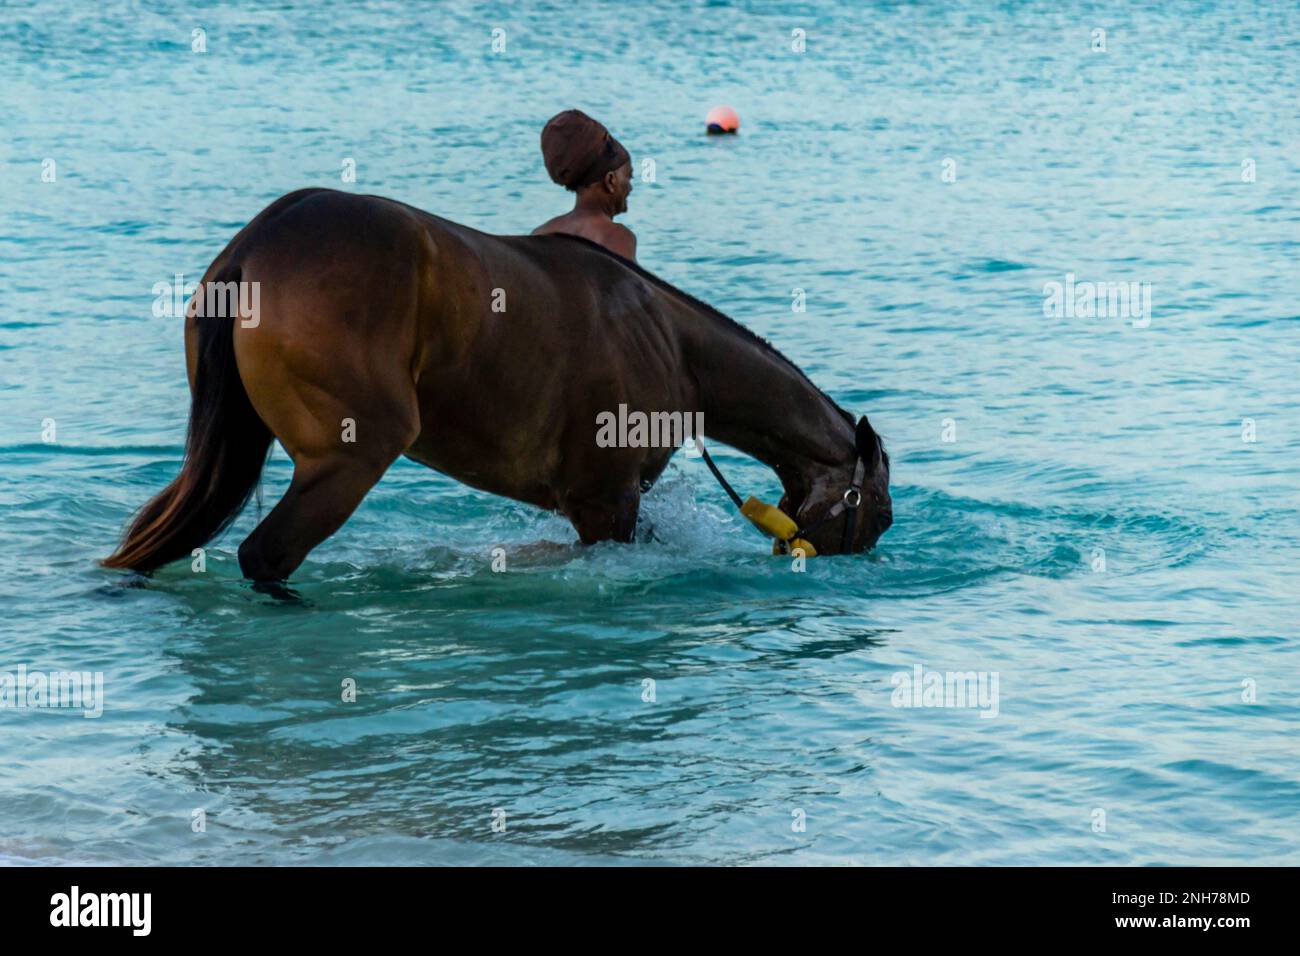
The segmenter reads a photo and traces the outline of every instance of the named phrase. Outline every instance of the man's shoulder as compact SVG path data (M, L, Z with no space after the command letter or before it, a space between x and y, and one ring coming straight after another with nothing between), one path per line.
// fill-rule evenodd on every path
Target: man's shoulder
M558 228L567 217L562 215L551 218L537 227L532 231L531 235L541 235L563 230Z
M626 258L635 259L637 240L630 227L611 221L602 228L602 244Z

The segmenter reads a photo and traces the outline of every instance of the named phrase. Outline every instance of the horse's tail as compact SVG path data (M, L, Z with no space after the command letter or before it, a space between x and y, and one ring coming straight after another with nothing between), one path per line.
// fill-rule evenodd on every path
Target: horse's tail
M138 512L118 549L101 563L105 566L130 569L146 573L189 554L222 532L243 508L257 485L273 434L253 408L238 372L233 348L234 316L203 317L201 309L197 320L198 356L183 466L178 476ZM239 282L241 269L234 265L213 276L212 282Z

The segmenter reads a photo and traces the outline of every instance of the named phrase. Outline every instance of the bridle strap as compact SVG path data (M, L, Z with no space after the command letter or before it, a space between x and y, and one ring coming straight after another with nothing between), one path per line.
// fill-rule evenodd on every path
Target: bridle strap
M835 503L822 518L810 525L800 527L790 539L805 537L807 533L835 520L841 513L849 512L842 539L842 551L847 553L851 547L857 509L861 502L861 488L865 473L865 464L860 455L856 460L855 470L850 485L839 502ZM743 505L742 499L724 477L701 442L697 438L697 444L706 464L715 478L739 510Z
M842 551L847 553L851 547L857 509L861 502L861 487L865 474L865 464L859 456L856 462L854 474L850 485L839 502L834 505L817 521L809 525L800 527L793 537L804 537L808 533L836 519L841 514L847 511L848 515L842 539Z
M856 523L856 512L861 503L861 488L865 475L865 464L859 455L856 463L854 474L850 486L841 501L845 505L848 514L843 534L842 545L842 553L851 553L852 541Z

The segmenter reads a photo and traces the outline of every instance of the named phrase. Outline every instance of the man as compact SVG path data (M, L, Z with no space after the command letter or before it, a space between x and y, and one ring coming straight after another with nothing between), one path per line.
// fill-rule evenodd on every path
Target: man
M630 155L602 124L578 110L568 110L557 115L548 122L541 133L541 147L546 168L553 181L576 194L573 211L551 219L534 230L533 234L565 233L589 239L630 260L635 260L636 238L630 229L613 221L614 217L627 211L627 200L632 188L632 168Z

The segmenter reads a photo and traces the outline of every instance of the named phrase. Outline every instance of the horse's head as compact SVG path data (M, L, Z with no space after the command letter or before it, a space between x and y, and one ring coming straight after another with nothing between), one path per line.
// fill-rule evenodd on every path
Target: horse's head
M866 552L892 524L892 502L888 490L890 470L889 460L879 436L863 416L856 425L854 437L854 460L813 476L805 492L801 492L797 501L788 492L781 500L779 508L792 517L800 529L799 538L812 545L818 555Z

